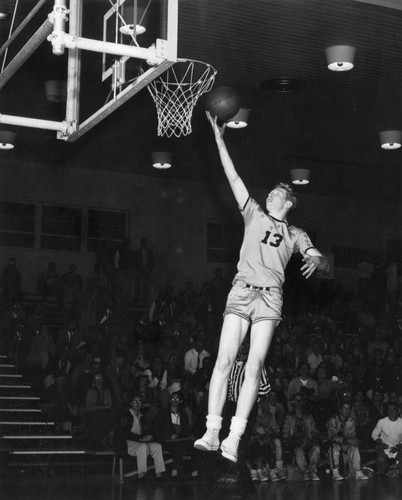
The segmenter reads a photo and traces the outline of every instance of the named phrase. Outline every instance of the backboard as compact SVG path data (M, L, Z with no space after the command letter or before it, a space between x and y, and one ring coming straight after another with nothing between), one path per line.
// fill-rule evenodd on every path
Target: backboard
M0 76L0 88L7 82L42 43L48 41L51 45L51 50L54 57L68 55L66 117L62 122L58 121L0 114L0 123L57 131L57 138L70 142L75 141L174 64L177 60L177 40L178 0L96 0L54 0L51 12L42 10L50 8L52 3L40 0L41 10L35 14L43 17L43 22L40 27L4 69ZM98 66L99 82L110 80L109 91L105 102L81 122L80 117L81 87L86 83L82 76L89 66L94 67L93 61L99 61L100 54L103 64ZM150 26L140 36L140 26L146 19ZM97 15L92 18L87 14L90 6ZM31 18L31 12L25 19Z

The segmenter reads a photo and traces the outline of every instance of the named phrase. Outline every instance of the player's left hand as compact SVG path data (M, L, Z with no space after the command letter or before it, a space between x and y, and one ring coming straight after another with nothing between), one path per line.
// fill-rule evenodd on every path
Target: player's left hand
M320 262L320 258L317 256L312 256L307 254L303 254L303 260L304 264L301 268L301 271L303 275L306 279L310 277L314 272L317 268Z

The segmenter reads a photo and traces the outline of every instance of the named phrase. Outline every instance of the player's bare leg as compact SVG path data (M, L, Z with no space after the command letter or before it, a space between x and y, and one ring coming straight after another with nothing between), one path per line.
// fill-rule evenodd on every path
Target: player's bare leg
M237 461L237 453L238 447L241 437L244 433L250 413L257 398L261 375L263 365L271 343L277 322L277 320L270 320L268 321L261 321L252 325L250 335L250 347L247 361L245 369L245 377L242 385L237 403L236 412L231 422L229 435L221 444L222 455L226 458L235 462Z
M235 314L227 314L224 319L220 340L217 358L209 386L208 414L206 424L207 430L203 437L195 441L194 447L201 450L210 451L216 451L219 447L219 432L221 428L222 417L221 417L226 398L227 392L229 375L236 358L239 347L246 335L249 325L248 321Z

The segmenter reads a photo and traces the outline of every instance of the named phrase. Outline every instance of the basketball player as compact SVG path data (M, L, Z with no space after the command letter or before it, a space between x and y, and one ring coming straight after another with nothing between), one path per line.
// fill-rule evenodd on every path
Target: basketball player
M285 268L293 253L301 252L304 263L300 270L305 278L309 278L317 268L321 270L328 270L329 266L327 259L313 246L308 235L302 230L287 223L287 213L296 207L297 198L289 185L281 183L268 193L266 207L268 214L251 198L247 189L237 172L227 150L223 137L225 126L220 127L215 119L207 111L207 116L211 124L224 170L244 220L245 230L238 265L238 270L227 299L217 358L210 383L206 432L194 445L198 450L215 451L220 447L223 457L236 463L238 446L246 427L248 418L257 396L262 368L276 327L281 319L282 299L282 288ZM239 347L251 324L250 349L245 371L245 378L239 394L235 415L232 417L229 436L220 443L219 432L221 427L223 406L226 398L229 375Z

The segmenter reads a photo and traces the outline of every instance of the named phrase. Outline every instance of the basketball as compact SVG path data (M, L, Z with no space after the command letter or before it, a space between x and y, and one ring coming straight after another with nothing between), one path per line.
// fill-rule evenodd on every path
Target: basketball
M239 110L241 103L240 96L233 88L226 86L222 86L214 89L206 95L205 107L212 117L216 116L219 121L224 122L235 115Z

